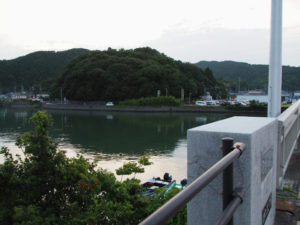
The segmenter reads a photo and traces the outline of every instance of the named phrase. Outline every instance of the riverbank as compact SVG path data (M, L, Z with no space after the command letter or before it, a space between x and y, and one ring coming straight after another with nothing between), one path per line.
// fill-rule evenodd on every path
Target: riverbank
M185 113L183 112L192 113L223 113L246 114L258 114L263 115L267 112L255 111L244 111L228 110L221 106L206 106L202 107L198 106L193 106L171 107L120 107L116 106L112 107L107 107L103 105L80 104L44 104L40 106L41 109L50 110L48 109L61 110L70 110L87 111L91 111L114 112L169 112L176 112Z
M17 109L39 109L41 108L41 104L9 104L1 106L4 107L5 109L5 107Z
M0 107L5 107L17 109L30 109L53 110L63 110L84 111L88 111L111 112L147 112L156 113L154 112L163 113L177 112L180 113L230 113L238 115L243 115L256 114L264 116L266 115L266 111L260 111L250 110L246 108L240 108L236 110L230 108L230 109L226 108L222 106L204 106L188 105L177 107L172 106L156 107L145 106L127 107L118 106L108 107L104 105L98 104L62 104L58 103L40 104L21 104L13 104L3 105Z

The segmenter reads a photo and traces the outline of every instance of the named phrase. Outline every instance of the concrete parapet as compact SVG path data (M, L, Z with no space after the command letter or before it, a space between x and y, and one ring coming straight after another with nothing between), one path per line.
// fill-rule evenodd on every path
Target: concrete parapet
M277 154L276 154L278 134L278 125L277 120L273 118L251 117L233 117L231 118L219 121L188 130L188 182L190 183L198 177L214 164L222 158L222 153L220 149L221 143L221 139L225 137L233 137L235 142L242 142L247 145L247 149L239 159L234 162L234 187L244 187L246 191L246 195L243 203L238 209L234 215L234 224L250 225L263 224L270 225L274 223L276 196L276 174ZM215 224L222 211L222 176L221 174L188 203L188 224L192 225L196 224L207 225Z

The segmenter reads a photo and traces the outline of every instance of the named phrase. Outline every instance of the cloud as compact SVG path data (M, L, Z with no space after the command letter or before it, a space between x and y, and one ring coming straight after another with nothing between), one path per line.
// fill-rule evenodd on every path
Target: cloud
M160 38L145 44L155 48L169 56L179 60L191 62L197 62L201 60L217 60L215 61L231 60L251 63L252 64L269 64L269 47L270 35L268 29L232 29L216 28L212 29L204 28L199 30L193 31L185 29L178 29L166 31ZM299 64L298 60L300 49L296 46L300 46L300 38L295 38L294 35L298 32L294 29L285 29L285 33L283 41L283 51L284 55L283 60L283 64L298 66Z
M202 60L234 60L255 63L267 63L268 59L268 43L269 39L267 30L262 29L244 30L232 30L220 28L212 29L207 28L195 31L181 30L166 31L162 37L154 41L147 43L152 47L156 48L170 56L184 61L195 62Z
M68 0L64 1L54 0L50 1L28 0L24 1L10 0L0 0L0 23L1 31L0 45L1 49L0 58L8 59L39 50L63 50L71 48L105 49L109 47L118 48L133 48L147 45L157 49L172 57L185 61L196 62L200 60L224 60L228 59L253 63L269 63L269 36L271 5L271 1L254 0L250 1L230 0L226 1L220 0L192 0L182 1L178 0L150 1L132 0L128 1L116 0L108 1L90 0L86 1L78 0ZM294 65L299 65L300 39L299 31L300 21L300 0L285 0L283 4L283 63Z
M292 27L284 29L283 30L283 41L282 46L283 44L282 55L282 60L283 64L295 66L300 66L300 59L299 61L300 55L300 26L294 26L296 27Z
M1 48L0 55L0 59L12 59L18 57L16 56L21 56L27 54L31 52L31 50L27 50L23 48L22 48L10 43L7 39L3 38L4 35L0 34L0 50Z

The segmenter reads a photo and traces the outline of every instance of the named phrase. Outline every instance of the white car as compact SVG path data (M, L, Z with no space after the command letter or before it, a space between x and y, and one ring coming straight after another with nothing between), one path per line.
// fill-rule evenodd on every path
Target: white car
M195 104L199 106L206 106L207 105L205 101L196 101Z
M113 102L108 102L107 101L106 106L114 106Z
M242 101L238 103L243 106L248 106L248 104L246 102Z

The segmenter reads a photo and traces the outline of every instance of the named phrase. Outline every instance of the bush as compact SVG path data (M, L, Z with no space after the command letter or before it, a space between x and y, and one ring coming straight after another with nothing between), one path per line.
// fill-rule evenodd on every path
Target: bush
M10 101L6 100L0 100L0 106L3 105L4 106L8 106L12 104Z
M153 97L134 99L127 100L120 102L119 101L119 106L127 107L130 106L150 106L154 107L169 106L180 106L180 99L176 99L175 97L171 96L162 96L160 97Z

